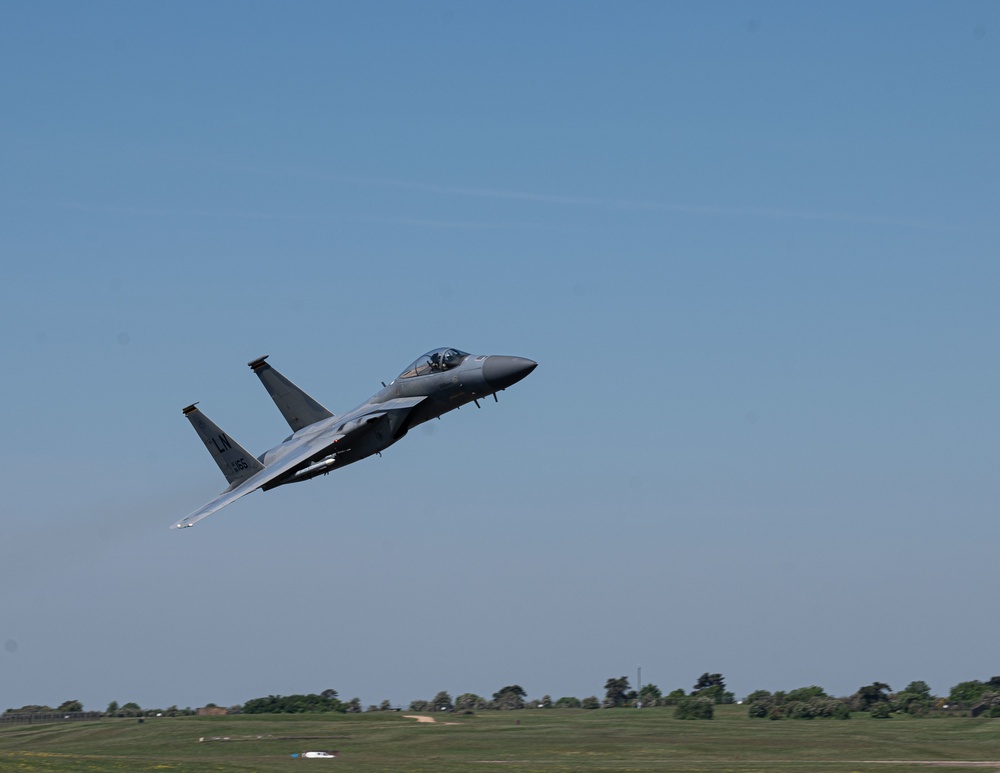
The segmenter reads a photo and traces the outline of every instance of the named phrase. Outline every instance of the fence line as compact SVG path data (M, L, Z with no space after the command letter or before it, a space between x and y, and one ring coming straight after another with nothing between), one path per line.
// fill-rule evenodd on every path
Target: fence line
M53 712L22 714L6 714L0 715L0 725L19 724L48 723L70 721L92 721L102 718L103 712L87 712Z

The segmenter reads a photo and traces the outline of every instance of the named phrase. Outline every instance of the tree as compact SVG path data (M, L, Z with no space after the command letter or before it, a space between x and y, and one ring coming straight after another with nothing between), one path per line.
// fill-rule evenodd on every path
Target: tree
M885 702L889 700L888 694L891 689L888 684L879 682L874 682L870 685L861 687L852 697L852 702L856 705L858 710L865 711L869 711L874 704Z
M575 697L562 697L556 701L555 706L557 708L581 708L581 701Z
M487 708L489 702L485 698L473 693L464 693L457 697L454 704L456 710L465 711L481 710Z
M20 708L8 708L4 713L8 715L13 714L38 714L51 713L55 710L51 707L46 705L27 705Z
M121 706L120 711L126 716L132 717L141 714L141 708L136 702L128 702Z
M586 709L596 709L600 708L600 703L596 696L588 696L581 701L581 708Z
M361 711L360 700L346 704L333 697L325 697L321 694L298 694L286 696L272 695L247 701L243 706L242 714L280 714L345 712L349 709Z
M814 698L823 698L827 697L826 692L819 686L814 685L806 687L798 688L788 692L785 698L786 701L799 701L806 702Z
M321 697L322 697L328 700L335 700L338 696L338 692L333 689L326 689L320 693Z
M105 713L108 716L114 716L119 710L119 705L117 701L113 700L109 703Z
M433 710L438 711L451 711L454 707L450 694L445 691L440 691L431 702Z
M663 705L667 706L676 705L680 702L679 701L686 697L685 691L681 688L677 688L669 693L662 700Z
M730 704L735 702L735 697L733 693L726 691L723 676L717 673L713 674L706 672L700 676L694 687L692 694L694 696L708 698L714 703L719 704Z
M767 718L775 707L775 703L774 696L769 691L763 690L757 690L752 692L746 697L744 702L748 707L748 716L751 718Z
M527 693L518 685L510 685L503 688L499 691L493 694L493 702L496 708L503 710L524 709L524 699Z
M69 700L61 704L57 709L57 711L66 713L75 712L83 712L83 706L81 702L77 700Z
M725 686L723 676L720 674L710 674L707 671L700 676L693 689L695 693L708 688L718 686L724 688Z
M923 681L913 681L901 692L895 695L892 702L892 706L894 710L916 716L926 714L932 705L934 700L928 684Z
M607 708L624 706L629 699L629 679L625 676L617 678L609 678L605 685L606 695L603 706Z
M409 705L409 711L426 711L430 709L430 703L425 700L421 700L413 700Z
M949 695L949 704L957 704L965 708L968 708L978 703L982 693L989 689L987 685L979 680L970 680L958 684L951 688Z
M931 694L930 688L928 684L921 680L910 682L904 690L904 692L913 694L931 701L933 697Z
M658 705L662 697L662 693L656 685L652 684L647 684L642 687L639 693L638 699L642 707L652 707Z

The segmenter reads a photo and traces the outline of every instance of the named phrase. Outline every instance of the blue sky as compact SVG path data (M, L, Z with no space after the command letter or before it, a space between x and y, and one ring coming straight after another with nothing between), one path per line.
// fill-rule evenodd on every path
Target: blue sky
M997 674L999 367L997 363L1000 11L994 3L183 3L38 3L0 7L0 228L4 270L0 309L6 347L2 397L4 536L0 544L0 708L77 699L98 710L114 699L154 706L240 703L255 696L335 689L366 704L523 686L532 697L599 694L606 679L643 668L643 681L689 689L702 671L722 672L737 694L818 684L839 695L877 679L898 688L922 678L940 695L959 681ZM244 363L260 354L336 413L354 407L424 351L441 346L535 358L540 368L500 399L420 428L385 454L321 479L249 497L180 534L167 528L226 485L179 411L192 401L255 454L287 435L282 419Z

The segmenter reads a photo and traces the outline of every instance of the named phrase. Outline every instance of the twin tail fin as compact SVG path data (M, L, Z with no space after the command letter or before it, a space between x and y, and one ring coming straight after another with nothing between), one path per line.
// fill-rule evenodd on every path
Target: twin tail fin
M229 483L231 490L264 469L264 465L238 443L234 441L196 407L196 403L183 409L183 413L189 420Z
M324 419L331 418L334 414L332 413L266 362L267 354L247 364L259 378L289 425L294 432Z

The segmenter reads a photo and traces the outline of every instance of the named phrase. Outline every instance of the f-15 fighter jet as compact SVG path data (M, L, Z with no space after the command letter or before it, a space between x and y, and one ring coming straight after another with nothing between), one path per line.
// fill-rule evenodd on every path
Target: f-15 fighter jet
M255 458L192 404L183 410L230 485L224 492L171 527L187 528L250 492L307 480L380 452L402 438L413 427L466 404L497 393L518 382L534 370L538 363L526 358L500 355L474 355L452 348L439 348L420 357L384 388L353 410L336 416L268 364L266 355L247 363L258 376L293 432L283 443Z

